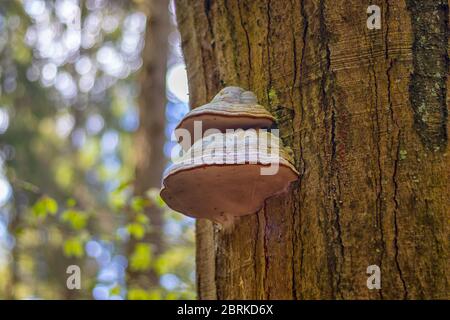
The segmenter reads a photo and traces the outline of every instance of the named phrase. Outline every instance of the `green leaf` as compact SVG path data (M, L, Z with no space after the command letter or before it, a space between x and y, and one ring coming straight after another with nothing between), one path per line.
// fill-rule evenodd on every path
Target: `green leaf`
M146 290L138 288L133 288L128 290L127 299L130 300L149 300L151 299L151 295Z
M115 189L115 192L121 192L130 186L133 182L134 181L131 180L123 182Z
M124 208L126 204L127 200L127 197L121 192L115 192L115 191L109 194L109 201L112 207L116 210L120 210Z
M116 285L116 286L110 289L110 295L120 295L121 289L122 288L118 285Z
M76 206L76 200L72 198L69 198L66 203L67 207L72 208Z
M69 210L64 211L61 217L62 221L65 222L69 223L74 230L79 230L83 229L86 225L88 220L88 216L86 213L72 209L67 209Z
M149 292L149 300L159 300L163 299L162 290L159 288L155 289L151 289Z
M165 300L175 300L179 299L179 297L177 293L173 292L168 292L165 298Z
M113 208L117 211L123 209L126 205L129 198L127 194L127 192L124 192L127 188L131 186L133 182L131 179L130 181L126 181L121 183L118 187L109 194L109 201Z
M83 257L84 253L83 242L78 238L75 237L68 239L64 242L63 249L64 255L68 257L74 257L79 258Z
M58 205L56 201L53 199L49 197L47 197L46 196L45 201L47 212L53 215L57 213L58 209Z
M154 264L155 269L157 274L162 275L168 273L176 273L176 268L184 268L185 264L192 258L192 254L191 250L187 249L188 248L177 246L179 247L174 247L164 252L163 254L159 255Z
M137 214L136 218L136 222L146 226L149 224L149 219L145 214L141 213L140 213L138 214Z
M131 207L134 212L140 212L144 210L144 208L148 207L150 205L150 201L147 199L141 198L143 197L135 196L137 197L133 197L131 201Z
M135 247L133 252L130 258L130 269L133 271L145 271L149 269L151 265L151 249L150 245L143 243L138 243Z
M38 218L43 217L41 218L45 218L47 214L46 208L44 204L41 200L39 200L33 205L32 210L34 216Z
M33 213L35 217L40 218L44 218L49 214L54 215L57 213L58 209L58 205L56 201L52 198L48 196L42 196L34 205L32 208Z
M127 230L130 235L131 236L138 240L142 239L145 234L145 229L143 225L138 223L131 223L126 226Z

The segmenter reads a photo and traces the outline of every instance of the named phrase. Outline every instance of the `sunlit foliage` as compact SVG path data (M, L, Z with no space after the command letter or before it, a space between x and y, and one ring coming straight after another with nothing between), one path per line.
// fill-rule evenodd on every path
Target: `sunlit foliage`
M142 63L146 18L133 1L107 0L57 0L51 1L35 0L0 2L0 298L87 299L131 299L194 298L193 222L169 210L152 189L146 197L134 197L132 185L134 177L133 138L138 125L137 100L139 93L138 73ZM148 205L157 205L163 209L165 218L165 251L156 256L151 245L143 240L153 224L142 211ZM187 98L181 94L187 85L183 82L168 92L170 102L167 108L168 126L167 137L172 126L187 110ZM125 268L156 271L160 284L151 288L135 288L126 286ZM68 290L66 286L66 267L72 264L80 265L82 272L82 290ZM169 38L172 48L169 65L180 68L179 36L175 33ZM178 74L170 73L175 81L185 80L179 69L173 68ZM131 237L138 241L130 253L127 245Z

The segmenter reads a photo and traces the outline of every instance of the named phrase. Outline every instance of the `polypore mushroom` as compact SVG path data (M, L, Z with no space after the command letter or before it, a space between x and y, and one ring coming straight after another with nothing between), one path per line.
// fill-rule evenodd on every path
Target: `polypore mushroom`
M203 137L204 134L207 135L207 130L214 129L220 132L224 132L228 129L250 129L269 128L274 124L275 119L263 106L259 105L256 97L254 93L238 87L226 87L217 94L210 103L204 105L194 109L189 112L176 127L175 134L177 141L183 140L181 144L186 151L195 141ZM193 137L193 141L184 141L183 131L178 129L186 129L189 133L189 138ZM201 128L200 132L194 132L194 122L201 124Z
M168 168L164 174L161 196L170 208L192 217L209 219L227 225L235 216L242 216L254 213L261 209L266 199L273 196L286 191L291 182L297 180L298 172L291 163L290 155L280 144L279 139L267 131L258 133L254 130L238 130L233 133L216 133L199 140L177 161Z

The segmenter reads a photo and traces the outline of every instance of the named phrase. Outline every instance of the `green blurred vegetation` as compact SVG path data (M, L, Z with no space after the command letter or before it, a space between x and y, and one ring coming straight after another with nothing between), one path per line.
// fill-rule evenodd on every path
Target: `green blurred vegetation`
M1 1L0 6L0 294L0 299L194 299L194 243L193 220L185 218L167 208L154 190L150 190L144 198L133 195L134 165L133 139L137 124L137 101L139 94L139 69L142 63L141 53L145 28L145 17L136 3L129 1L58 1L25 0L21 1ZM148 205L161 208L165 221L162 253L155 255L153 246L144 236L152 230L152 222L144 213ZM151 287L128 287L126 269L133 271L153 271L160 279ZM66 286L66 268L73 263L81 267L82 290L68 290ZM126 247L134 238L132 251Z

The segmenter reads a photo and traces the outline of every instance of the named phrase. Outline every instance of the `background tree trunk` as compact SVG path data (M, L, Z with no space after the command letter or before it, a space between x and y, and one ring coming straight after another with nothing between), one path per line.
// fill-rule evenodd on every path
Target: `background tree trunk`
M151 188L160 188L162 174L167 160L164 155L165 132L166 86L167 59L169 50L168 39L171 28L168 8L169 0L152 0L144 3L141 9L147 14L147 24L144 50L142 54L143 58L143 66L140 81L139 112L140 123L136 138L136 177L134 185L136 196L143 196ZM150 220L151 230L142 241L152 244L153 255L158 255L162 250L163 245L162 236L163 217L161 211L156 205L146 208L146 213ZM135 286L148 289L158 284L158 278L153 271L145 272L133 272L129 270L127 282L128 286ZM128 248L133 252L136 241L131 241Z
M277 118L283 141L293 149L300 178L289 194L270 199L259 213L241 218L231 232L218 231L209 221L197 221L197 265L199 298L204 299L379 299L450 298L448 262L449 240L450 181L448 135L448 0L424 1L417 0L399 1L272 0L212 1L176 0L177 14L188 73L191 105L195 107L207 102L224 86L237 85L254 91L260 100ZM382 8L382 30L368 30L366 9L373 3ZM366 285L368 266L374 264L381 268L382 290L369 290Z

